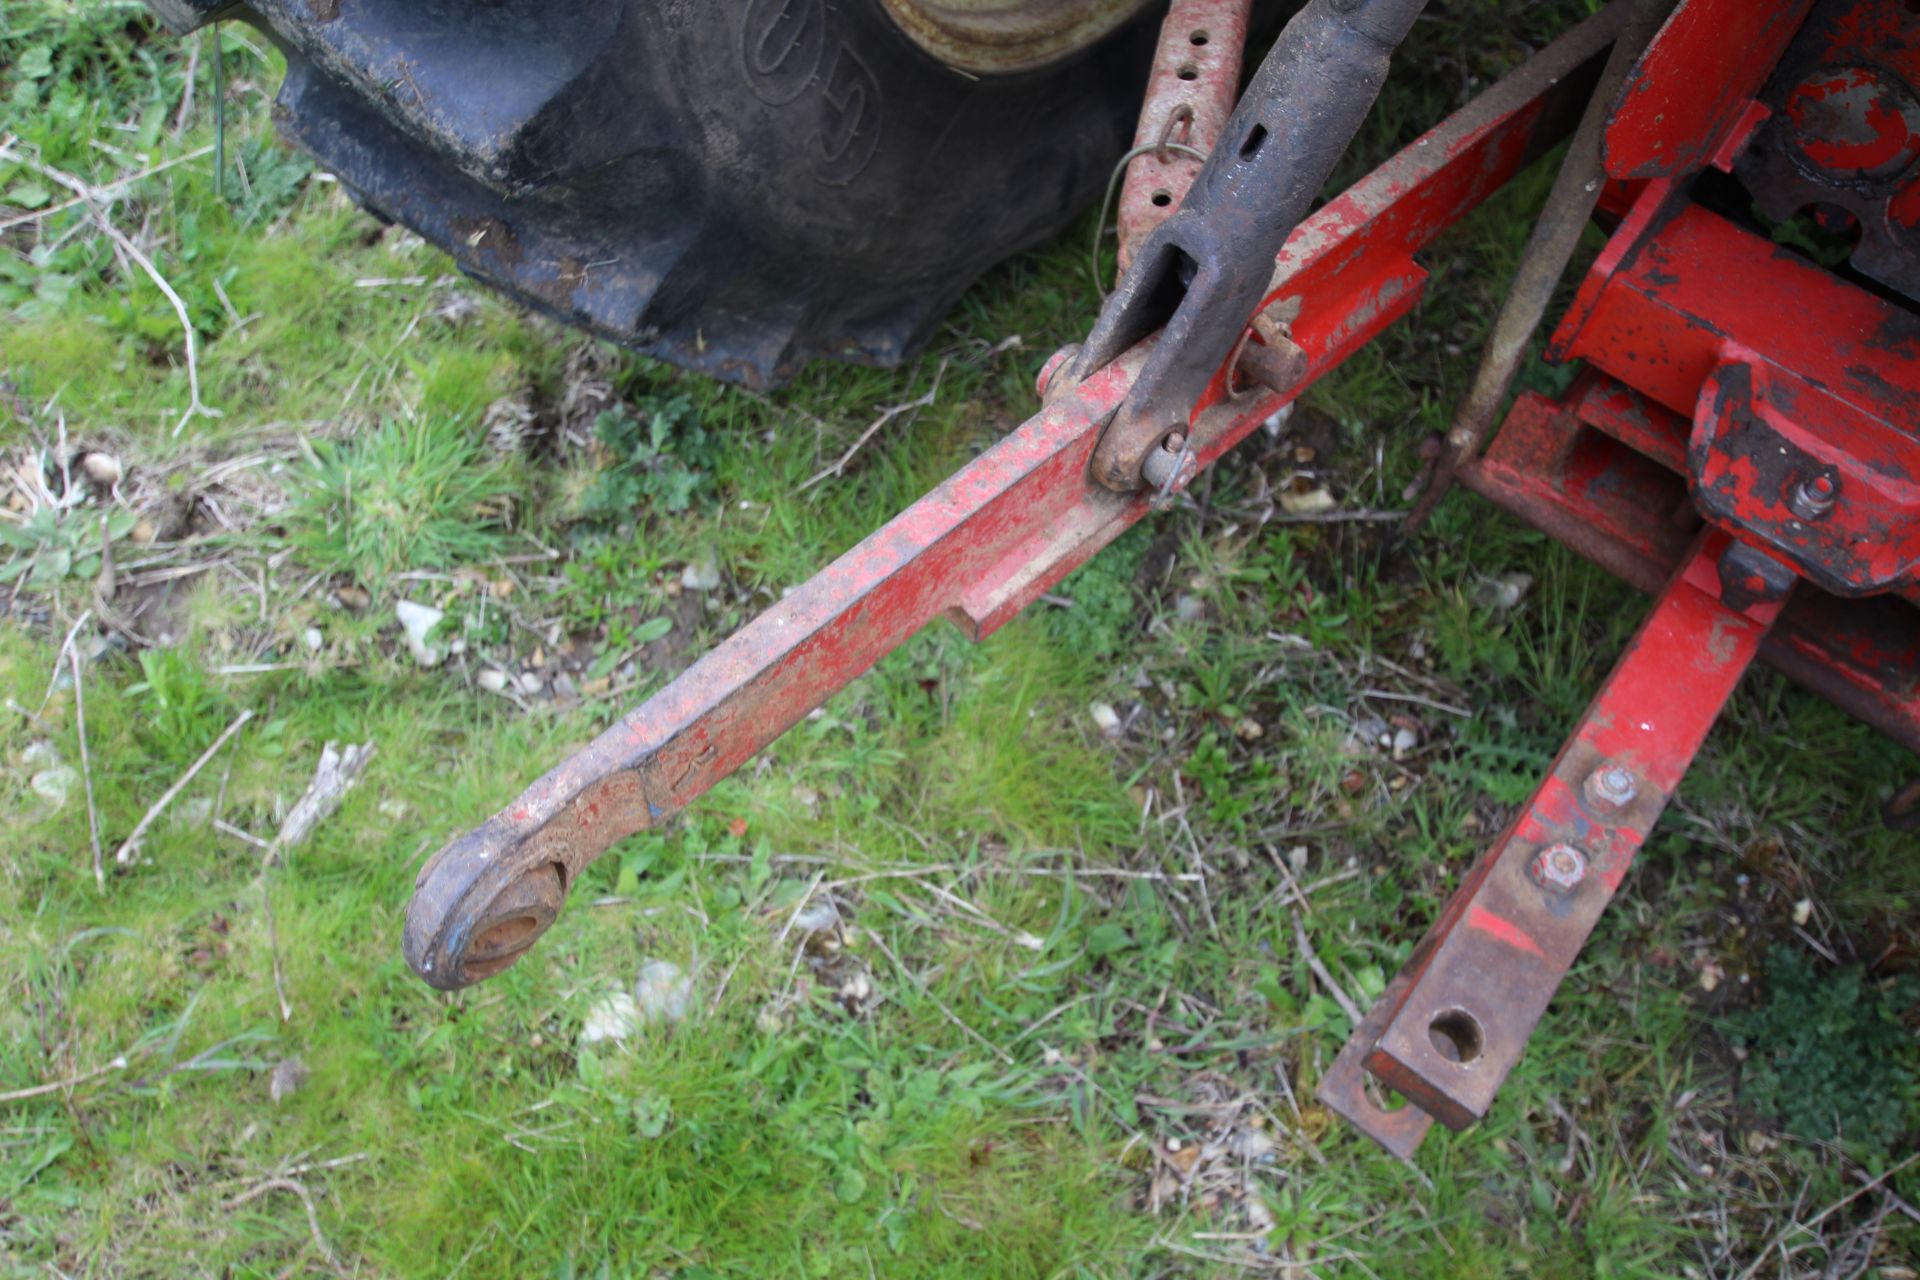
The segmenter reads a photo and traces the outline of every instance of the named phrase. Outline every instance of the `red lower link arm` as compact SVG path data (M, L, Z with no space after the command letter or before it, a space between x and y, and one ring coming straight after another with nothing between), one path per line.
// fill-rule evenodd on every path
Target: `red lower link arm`
M1356 1030L1319 1087L1320 1099L1402 1158L1410 1156L1436 1118L1457 1130L1479 1120L1522 1053L1533 1029L1785 604L1784 590L1740 607L1723 599L1722 579L1740 570L1741 554L1726 561L1727 536L1702 534L1569 739L1542 785L1502 838L1476 863L1408 964ZM1388 1111L1366 1095L1363 1071L1406 1097L1412 1105ZM1743 579L1723 594L1738 601Z
M1148 511L1146 497L1113 494L1090 481L1089 460L1106 422L1127 394L1144 346L1073 388L708 655L477 829L452 841L422 868L407 916L402 948L413 969L434 987L458 988L491 976L519 959L552 922L581 871L619 839L654 825L691 802L933 619L951 616L977 638L991 633ZM1192 466L1174 481L1183 484L1304 388L1413 307L1427 278L1412 256L1567 133L1621 15L1616 7L1574 29L1300 225L1278 258L1266 314L1290 320L1298 380L1276 392L1228 395L1223 375L1191 423Z

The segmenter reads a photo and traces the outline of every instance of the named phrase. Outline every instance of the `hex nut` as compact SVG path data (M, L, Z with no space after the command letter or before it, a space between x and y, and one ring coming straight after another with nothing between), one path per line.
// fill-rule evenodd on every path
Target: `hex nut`
M1623 809L1634 801L1638 793L1638 779L1632 770L1622 765L1611 764L1598 767L1588 774L1583 788L1586 798L1596 808L1611 812Z
M1587 875L1588 861L1584 852L1570 844L1557 843L1540 848L1530 863L1529 874L1542 887L1561 892L1568 892L1578 886Z
M1830 512L1834 505L1840 489L1837 477L1831 473L1821 473L1801 481L1795 488L1789 499L1788 505L1793 514L1802 521L1818 520Z

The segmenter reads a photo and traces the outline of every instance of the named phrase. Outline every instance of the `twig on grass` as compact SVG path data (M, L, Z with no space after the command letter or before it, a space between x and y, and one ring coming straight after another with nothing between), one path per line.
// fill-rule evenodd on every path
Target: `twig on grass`
M93 871L98 889L103 891L105 886L100 828L92 780L89 749L85 720L82 670L77 649L68 649L68 657L74 681L76 724L85 794L87 802Z
M272 851L274 847L271 841L265 840L229 823L220 818L214 818L211 824L215 830L263 851Z
M1274 515L1262 523L1271 524L1310 524L1315 525L1349 523L1391 523L1404 521L1408 512L1389 510L1354 509L1325 512L1303 512Z
M248 1191L225 1202L225 1209L233 1210L275 1190L288 1191L298 1196L304 1206L313 1243L332 1270L338 1275L345 1276L346 1272L321 1230L312 1195L302 1183L290 1177L275 1177L264 1180Z
M188 63L184 75L184 85L180 103L173 122L172 133L176 140L184 132L194 100L201 50L200 42L190 42Z
M273 984L283 1023L290 1021L292 1008L286 994L277 933L277 924L273 910L267 877L270 861L276 850L276 846L270 846L262 858L261 885L263 907L267 926Z
M48 685L36 711L31 714L31 718L37 720L50 702L57 688L60 665L72 647L78 632L94 614L90 608L83 611L66 634L56 655Z
M91 189L95 198L117 198L117 190L169 169L207 155L213 148L209 145L114 180ZM0 220L0 232L16 226L43 220L86 203L88 196L76 196L65 201ZM10 142L0 144L0 159L12 159L17 156L10 148Z
M919 976L911 971L887 945L877 930L867 929L866 934L909 982L938 1009L951 1022L965 1034L986 1048L1009 1065L1013 1065L1016 1061L1012 1056L962 1020L926 986Z
M943 358L937 370L932 386L922 397L884 408L837 461L817 473L798 487L796 494L804 493L829 477L843 474L846 466L876 433L899 416L933 405L949 361Z
M130 863L137 851L139 842L144 836L147 830L179 793L204 767L226 742L250 720L254 713L249 709L242 711L220 736L182 776L154 804L115 853L115 862L122 865Z
M1916 1222L1920 1222L1920 1210L1889 1190L1884 1190L1883 1196L1893 1210L1897 1211ZM1851 1171L1856 1181L1863 1183L1871 1183L1871 1177L1862 1169L1856 1168Z
M921 886L943 901L950 904L996 934L1025 949L1038 952L1045 949L1045 942L1028 931L1010 928L989 916L976 905L929 881L919 880Z
M334 1169L362 1162L371 1158L368 1152L357 1152L349 1155L316 1161L304 1161L279 1171L279 1176L294 1177L313 1171Z
M1357 1026L1364 1020L1364 1015L1336 980L1317 954L1306 932L1302 918L1297 910L1291 913L1297 944L1312 972L1350 1020L1350 1025Z
M121 1054L102 1066L91 1071L38 1085L0 1094L0 1103L20 1101L57 1092L61 1092L88 1081L115 1071L125 1070L129 1064L128 1056Z
M1772 1253L1796 1232L1810 1233L1813 1227L1867 1193L1877 1189L1920 1160L1920 1150L1881 1173L1864 1182L1860 1187L1837 1200L1812 1218L1804 1222L1794 1221L1776 1233L1756 1255L1752 1262L1735 1280L1750 1280L1762 1267Z
M822 868L815 875L805 891L800 897L791 911L776 940L776 944L784 944L800 915L810 903L826 874L826 870Z
M325 743L312 782L287 815L273 841L274 851L267 856L268 863L277 861L279 853L291 849L304 841L318 825L337 810L347 792L357 780L375 753L375 743L370 740L357 746L349 744L343 751L332 741Z
M22 164L74 192L96 226L113 242L117 249L135 262L167 299L182 326L190 402L170 434L176 438L189 420L197 416L219 417L219 412L205 406L201 401L198 363L197 336L189 311L177 292L147 254L113 223L99 203L103 199L101 191L73 175L13 150L10 139L0 147L0 157Z
M224 816L227 793L233 767L238 754L238 743L227 756L211 815L211 821L217 827Z

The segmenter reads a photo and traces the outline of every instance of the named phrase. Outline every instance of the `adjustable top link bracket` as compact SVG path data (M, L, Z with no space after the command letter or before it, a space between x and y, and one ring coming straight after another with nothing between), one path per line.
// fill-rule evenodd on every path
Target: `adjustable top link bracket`
M1313 0L1291 20L1259 69L1180 208L1145 239L1062 382L1075 385L1154 332L1164 328L1130 394L1110 424L1093 455L1092 477L1117 492L1133 492L1143 485L1143 466L1174 432L1185 433L1193 410L1239 342L1270 284L1278 251L1305 215L1354 137L1386 78L1391 56L1424 6L1424 0Z

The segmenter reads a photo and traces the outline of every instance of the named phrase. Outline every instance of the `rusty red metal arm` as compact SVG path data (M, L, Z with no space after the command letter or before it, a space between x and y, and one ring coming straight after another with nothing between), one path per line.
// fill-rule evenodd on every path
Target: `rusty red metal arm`
M441 849L420 871L402 945L411 967L436 988L459 988L498 973L523 955L552 922L580 872L619 839L658 824L699 796L929 622L948 615L978 639L990 634L1148 511L1145 496L1116 494L1091 481L1088 462L1108 418L1124 399L1149 345L1144 344L1068 392L709 654L478 828ZM1279 391L1232 392L1223 371L1193 423L1190 464L1174 481L1184 484L1300 391L1413 307L1426 277L1411 256L1569 131L1620 14L1611 10L1571 31L1302 224L1281 252L1267 297L1283 304L1302 357L1298 382Z
M1321 1100L1403 1159L1411 1155L1436 1118L1456 1130L1479 1120L1525 1049L1528 1038L1782 609L1784 589L1763 600L1743 600L1742 554L1729 557L1730 539L1712 530L1699 539L1586 713L1528 806L1469 872L1408 964L1356 1030L1317 1090ZM1383 1109L1363 1089L1363 1069L1413 1104L1396 1110Z
M1237 98L1252 0L1174 0L1163 23L1134 147L1155 149L1137 157L1128 165L1116 214L1119 245L1118 266L1123 274L1131 264L1135 245L1176 210L1201 168L1201 159L1169 149L1165 144L1179 144L1205 155L1217 144Z

